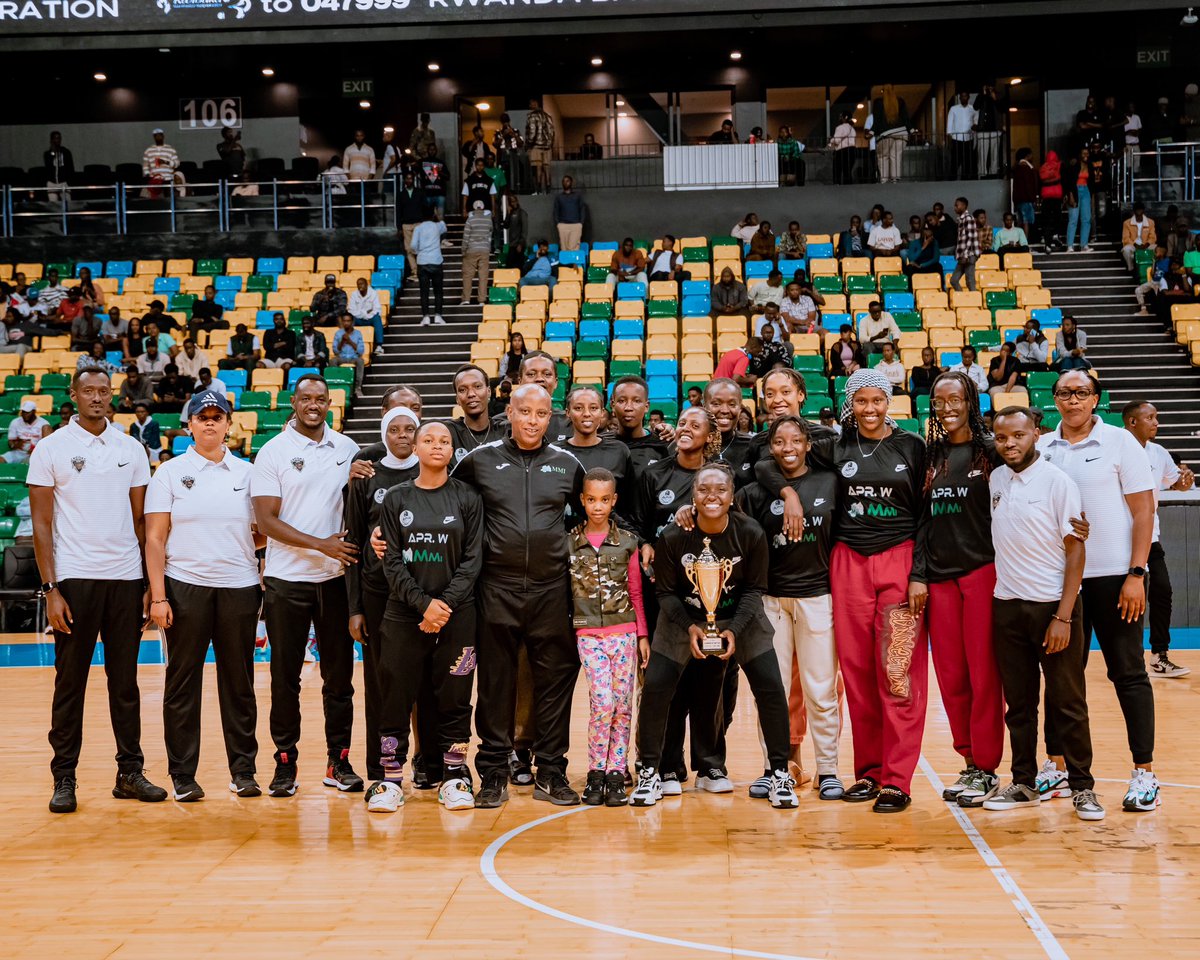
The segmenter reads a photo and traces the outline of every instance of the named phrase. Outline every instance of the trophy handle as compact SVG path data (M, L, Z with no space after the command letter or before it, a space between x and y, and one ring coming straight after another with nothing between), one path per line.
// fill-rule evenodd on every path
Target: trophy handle
M699 586L694 573L694 565L683 564L683 570L685 575L695 590L699 591Z

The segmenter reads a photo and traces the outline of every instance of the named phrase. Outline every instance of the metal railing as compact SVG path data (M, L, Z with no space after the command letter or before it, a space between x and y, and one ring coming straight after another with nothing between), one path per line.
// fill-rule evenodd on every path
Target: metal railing
M1111 182L1117 187L1117 200L1125 206L1139 200L1145 202L1182 202L1195 201L1200 195L1200 142L1159 142L1149 149L1128 149L1122 154L1113 158Z

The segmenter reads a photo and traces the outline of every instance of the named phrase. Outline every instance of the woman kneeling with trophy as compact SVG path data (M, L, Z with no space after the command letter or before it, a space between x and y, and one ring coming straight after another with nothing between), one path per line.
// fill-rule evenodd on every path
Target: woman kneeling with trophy
M797 802L793 781L788 772L789 726L787 701L762 600L767 584L767 546L763 530L755 521L739 512L731 512L735 479L725 463L709 463L695 473L692 496L696 511L696 527L689 532L672 523L662 532L655 547L653 566L660 610L645 675L638 720L637 745L642 768L630 802L635 806L652 806L662 797L659 765L670 703L679 678L689 660L713 656L726 661L736 656L754 694L772 772L768 800L777 808L796 808ZM717 716L717 702L709 709L693 712L693 723Z

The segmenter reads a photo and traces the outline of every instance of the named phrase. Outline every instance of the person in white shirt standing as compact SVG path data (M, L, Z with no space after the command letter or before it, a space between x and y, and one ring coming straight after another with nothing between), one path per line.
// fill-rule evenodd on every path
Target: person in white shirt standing
M1094 629L1124 716L1134 769L1122 806L1128 811L1150 811L1159 805L1159 785L1152 770L1155 726L1154 698L1142 653L1146 566L1153 534L1154 483L1145 451L1128 431L1105 423L1094 413L1099 399L1095 382L1084 370L1060 374L1054 389L1055 402L1062 419L1059 428L1041 438L1038 445L1044 459L1066 472L1078 485L1085 513L1091 524L1082 589L1084 636L1089 639ZM1054 717L1048 715L1045 729L1049 760L1038 780L1047 783L1042 794L1054 794L1054 784L1061 781L1062 733Z
M383 342L384 336L384 328L381 302L378 295L365 277L359 277L356 281L356 290L349 295L347 309L353 318L355 326L372 326L375 332L373 356L380 356L384 354Z
M974 129L977 122L977 113L970 104L971 97L968 91L959 91L958 101L949 108L946 124L946 132L951 150L950 171L956 179L972 179L972 172Z
M28 479L35 551L47 616L55 637L55 679L49 740L54 754L51 766L55 787L49 807L56 814L76 811L76 770L82 743L85 694L97 637L103 640L110 715L117 746L114 798L156 802L166 800L167 792L146 780L140 740L141 726L137 666L146 600L143 576L143 509L150 470L143 446L112 425L106 415L113 408L110 376L102 370L85 368L72 377L71 397L79 412L65 428L39 441L31 457Z
M178 197L184 197L186 193L184 176L179 170L180 162L178 154L175 148L165 143L165 134L163 128L155 128L152 132L153 144L144 151L142 161L142 174L149 186L141 191L142 198L157 198L162 184L175 184Z
M413 230L413 253L417 266L422 316L420 323L423 327L431 323L430 306L430 294L433 293L433 323L442 325L445 321L442 316L444 272L443 267L444 260L441 244L447 229L440 211L435 207L426 219Z
M1027 408L1010 407L997 412L994 422L995 449L1005 463L993 469L989 479L996 575L993 604L993 643L1003 688L1012 755L1012 783L983 802L984 810L1006 811L1037 806L1046 796L1037 773L1038 714L1041 680L1044 674L1047 724L1053 717L1062 741L1066 770L1051 796L1071 795L1078 818L1091 821L1104 819L1105 812L1095 796L1091 770L1092 752L1085 680L1087 642L1079 593L1087 554L1084 542L1076 537L1071 519L1081 516L1079 487L1064 473L1038 455L1036 420Z
M231 423L231 406L223 393L209 391L193 399L187 424L196 443L155 471L146 495L146 563L151 595L150 617L165 634L168 652L163 700L164 735L176 802L195 802L205 796L196 780L201 738L201 710L205 657L211 641L215 657L220 714L230 778L230 791L242 798L262 795L255 778L257 709L254 690L254 650L261 595L256 547L263 541L256 541L250 486L251 465L230 453L224 442Z
M19 415L12 420L8 432L8 449L3 456L3 460L9 463L27 463L38 442L52 432L49 423L38 415L36 401L26 400L21 403Z
M1122 413L1125 427L1145 449L1154 481L1155 514L1148 564L1149 635L1151 650L1151 677L1176 678L1189 676L1191 669L1174 663L1169 659L1171 617L1173 594L1168 565L1160 539L1160 520L1157 513L1159 490L1188 491L1196 484L1193 472L1184 464L1178 465L1164 447L1154 442L1158 429L1158 412L1153 404L1144 400L1134 400L1124 406Z
M294 796L297 785L297 744L300 734L300 678L310 626L314 628L319 651L328 759L324 784L344 792L362 792L363 782L349 763L353 716L354 647L349 631L349 616L344 574L346 565L357 562L358 548L345 542L346 531L342 529L343 494L358 445L326 424L330 390L322 377L310 374L298 378L292 400L293 418L278 436L265 443L254 464L250 488L259 530L268 539L264 572L264 615L271 651L271 693L270 726L276 749L276 769L267 792L274 797Z
M977 355L976 349L970 345L964 345L961 352L961 362L950 366L951 372L959 372L967 376L975 383L981 394L987 392L989 386L986 373L976 361Z
M349 180L354 181L370 180L374 178L377 164L376 156L373 148L365 143L365 132L361 130L355 130L353 143L344 150L342 165Z

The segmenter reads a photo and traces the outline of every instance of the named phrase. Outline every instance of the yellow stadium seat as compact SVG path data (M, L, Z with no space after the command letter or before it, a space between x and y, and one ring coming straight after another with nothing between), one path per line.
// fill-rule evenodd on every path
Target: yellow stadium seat
M572 375L575 383L593 383L603 385L606 379L606 372L604 360L576 360L572 366Z
M706 315L698 317L684 317L680 322L680 331L682 335L701 334L711 338L713 329L712 319ZM745 333L745 320L740 317L722 317L721 320L735 320L740 324L742 333Z
M819 258L810 260L809 265L809 277L813 277L825 275L831 275L835 276L839 274L838 260L830 258Z
M952 289L948 291L949 307L956 310L960 308L976 307L980 308L984 307L983 295L981 291L960 290Z
M1176 341L1182 345L1187 345L1195 340L1200 339L1200 320L1189 319L1180 321L1175 324ZM27 354L25 373L30 372L28 364L29 358Z
M17 263L13 274L20 273L24 274L27 282L32 282L42 279L43 275L43 265L40 263Z
M550 294L549 287L542 285L531 285L520 288L520 302L524 303L529 302L539 302L544 303L548 302Z
M144 276L157 277L162 275L164 265L161 259L154 260L137 260L135 266L135 276L144 277Z
M851 294L849 298L849 313L856 314L867 311L870 303L880 300L877 294L865 293L863 294Z
M584 279L584 273L583 268L571 266L559 266L558 279L560 284L566 282L583 283Z
M524 320L517 320L512 324L511 333L520 333L525 340L527 348L532 349L534 341L541 341L544 326L542 322L532 319L526 319Z
M50 394L28 394L21 397L21 402L22 406L25 402L32 401L36 404L37 413L43 415L53 413L55 406L55 397Z
M273 388L278 391L282 389L285 381L285 371L279 369L263 368L256 368L250 372L250 379L251 389L257 391L267 390Z
M807 235L807 244L825 244L832 243L832 237L828 234L813 234L811 233Z
M476 366L480 367L489 379L496 379L499 375L499 361L494 358L484 358L476 362ZM461 413L455 415L461 417Z
M912 412L911 399L907 396L893 396L889 404L888 411L889 416L901 418L911 418Z
M570 363L573 355L573 344L571 341L559 340L547 341L542 346L543 351L551 355L557 360Z
M1002 309L995 312L995 325L1000 328L1019 327L1023 327L1029 318L1028 312L1023 309Z
M914 293L923 290L942 290L942 279L940 275L936 273L916 273L910 279L910 285Z
M903 274L903 266L901 258L897 257L876 257L873 263L874 267L874 274L877 276Z
M939 290L920 290L915 293L915 303L918 310L923 312L927 309L948 309L949 305L947 294Z
M648 286L648 297L650 300L661 299L677 299L679 295L679 289L677 284L672 281L651 281Z
M681 250L692 247L708 247L708 239L705 237L685 237L678 240L678 249Z
M978 307L964 307L956 311L958 326L962 329L990 329L993 325L991 313L989 309Z
M743 276L742 265L740 261L727 259L713 262L713 275L719 279L725 269L730 269L734 277L741 281Z
M998 254L994 253L983 253L978 258L976 262L976 271L1000 271L1000 263Z
M1042 276L1041 271L1033 269L1009 269L1007 273L1010 285L1013 289L1021 286L1042 287Z
M676 319L667 317L650 317L647 322L647 336L666 335L675 337L679 330L679 324Z
M710 333L686 334L681 338L681 351L683 355L698 354L711 355L713 347L713 341Z
M913 331L902 331L899 338L898 343L901 350L914 349L919 350L928 345L928 333L924 330L917 330Z
M1171 317L1172 323L1177 325L1179 321L1200 319L1200 304L1173 304L1171 307Z
M643 340L628 339L612 340L611 347L611 356L613 360L642 360L644 355L644 344Z
M910 370L914 367L921 365L923 363L922 352L922 348L910 349L899 351L899 358L905 367Z
M961 347L963 343L963 332L956 327L937 327L928 331L930 345L936 349Z
M1028 406L1029 400L1027 394L1014 392L1010 393L1001 393L994 396L992 402L992 408L997 411L1009 406Z
M650 335L646 341L646 358L666 358L675 359L678 355L678 343L675 335Z
M307 281L304 274L282 274L277 277L276 284L277 291L291 290L298 291L307 287Z
M585 285L583 293L585 302L601 302L612 301L615 292L614 285L603 283L589 283Z
M248 276L254 274L255 270L254 260L251 258L231 258L226 262L225 269L226 275L233 276Z
M503 341L490 340L473 343L470 349L470 356L471 362L477 362L481 358L492 358L498 360L506 351L507 343Z
M1004 258L1004 266L1005 270L1033 269L1033 259L1031 253L1007 253Z
M550 304L548 319L554 321L565 321L574 322L578 321L580 313L579 302L573 301L556 301Z
M937 308L922 310L922 325L927 329L944 327L957 328L957 315L953 310Z
M480 323L478 330L478 341L494 340L503 342L507 342L509 335L509 323L506 321L485 321Z
M314 272L314 258L310 256L293 256L287 258L286 265L286 272L289 274L310 274Z
M689 355L681 360L681 374L684 380L702 380L711 379L715 368L711 356L695 355Z
M352 291L356 288L358 279L365 279L370 284L370 273L362 271L346 271L336 275L337 279L337 286L347 291Z
M712 257L713 261L721 260L726 261L740 261L742 257L743 249L741 245L734 243L725 242L714 246L712 250Z
M868 257L845 257L841 262L841 271L843 276L860 275L870 275L872 272L872 260Z
M628 300L626 301L617 301L614 306L614 320L645 320L645 305L643 301L639 300Z
M517 321L528 320L542 323L546 320L547 303L543 300L526 300L516 304L516 317ZM545 290L544 286L535 289Z
M718 354L723 354L731 350L740 348L744 346L746 342L746 337L744 334L730 333L723 333L718 336L716 346Z
M1008 289L1008 275L1001 271L985 271L977 270L976 275L976 290L985 291L989 289Z
M515 268L505 268L494 270L491 275L491 282L492 286L501 287L508 287L517 286L521 277L520 270Z
M235 309L242 309L257 310L263 308L263 298L261 293L253 292L240 292L235 295Z
M823 309L825 313L843 313L847 312L847 300L845 294L825 294L823 296L825 303Z
M593 249L589 251L588 264L592 267L609 267L612 261L613 251L607 250L597 250Z
M712 277L712 269L709 263L688 263L687 269L694 281L711 281Z
M486 304L482 306L483 321L496 320L511 321L513 317L513 306L509 304Z
M554 286L552 299L556 301L571 301L580 302L582 299L582 285L577 282L560 282Z
M719 336L726 333L735 333L744 339L747 335L747 319L741 316L719 316L716 320L716 331ZM688 318L691 319L708 319L706 318Z
M369 274L375 270L375 257L371 255L350 255L346 261L346 270L364 272Z
M1051 290L1039 287L1018 286L1016 292L1018 305L1029 309L1050 307L1052 303Z
M11 374L16 374L20 370L21 362L21 357L17 354L0 354L0 377ZM2 380L0 380L0 391L2 391Z
M148 294L153 290L153 276L133 276L125 279L123 287L124 294Z
M165 271L166 276L171 277L182 277L192 275L194 270L194 261L191 259L169 259L166 264Z
M814 354L820 354L822 349L821 340L820 335L813 333L811 334L792 334L791 341L793 345L794 351L797 355Z

